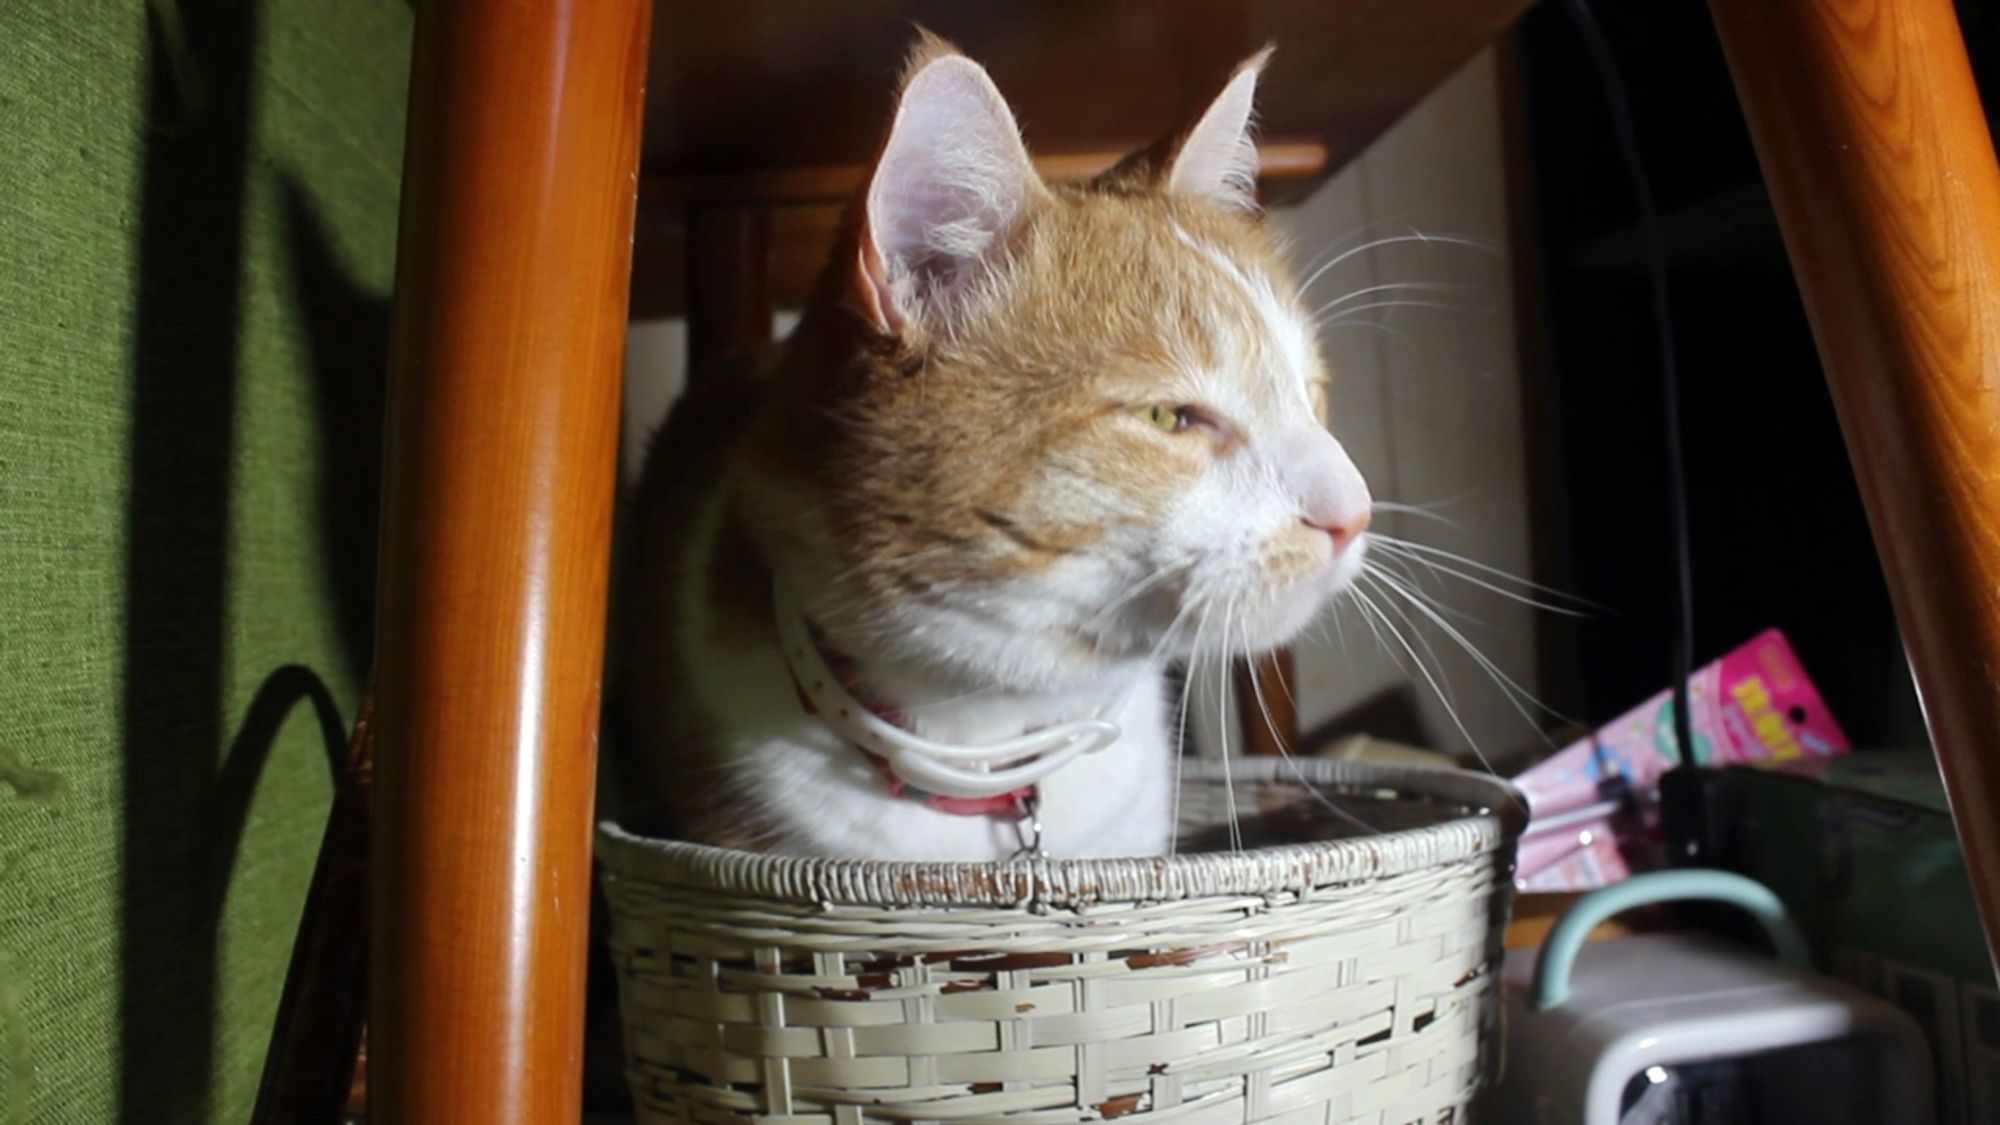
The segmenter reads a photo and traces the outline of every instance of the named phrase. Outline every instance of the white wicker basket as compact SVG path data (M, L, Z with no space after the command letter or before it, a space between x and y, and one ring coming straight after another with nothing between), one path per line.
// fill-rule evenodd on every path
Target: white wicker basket
M1520 805L1509 786L1481 775L1339 762L1233 760L1234 801L1250 827L1349 837L1165 858L965 864L828 861L767 856L637 838L608 825L599 834L630 1077L640 1122L784 1121L788 1124L937 1121L1048 1124L1126 1117L1191 1122L1462 1123L1497 1051L1495 973ZM1182 823L1196 829L1224 822L1228 798L1220 765L1189 763ZM1381 829L1371 833L1343 825L1351 813ZM1301 781L1309 777L1331 800L1313 798Z

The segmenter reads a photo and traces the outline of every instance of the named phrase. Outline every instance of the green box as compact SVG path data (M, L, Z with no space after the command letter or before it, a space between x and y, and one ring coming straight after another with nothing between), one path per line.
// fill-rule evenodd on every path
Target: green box
M1934 759L1928 750L1869 752L1726 772L1718 792L1720 821L1729 826L1723 862L1769 886L1788 905L1825 969L1909 1011L1929 1032L1938 1070L1940 1121L1975 1123L2000 1122L2000 997L1950 810Z

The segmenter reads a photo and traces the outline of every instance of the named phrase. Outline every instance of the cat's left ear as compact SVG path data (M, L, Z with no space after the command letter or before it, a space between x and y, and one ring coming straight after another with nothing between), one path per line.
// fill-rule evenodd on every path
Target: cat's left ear
M898 333L909 320L940 314L950 305L955 289L984 265L1047 192L1028 155L1009 107L983 68L939 39L925 35L908 69L888 138L866 188L858 261L859 305L878 333Z
M1257 84L1274 48L1268 46L1243 62L1199 119L1180 138L1165 169L1163 185L1168 193L1194 196L1233 210L1255 211L1259 158L1253 135L1254 106Z

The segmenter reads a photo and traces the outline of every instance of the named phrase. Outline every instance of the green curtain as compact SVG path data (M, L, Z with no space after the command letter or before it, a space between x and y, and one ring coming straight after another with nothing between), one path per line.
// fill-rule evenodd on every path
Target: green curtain
M0 3L0 1122L235 1122L247 1118L331 792L329 761L357 701L368 652L379 419L411 17L405 0L253 0L249 2L39 3Z

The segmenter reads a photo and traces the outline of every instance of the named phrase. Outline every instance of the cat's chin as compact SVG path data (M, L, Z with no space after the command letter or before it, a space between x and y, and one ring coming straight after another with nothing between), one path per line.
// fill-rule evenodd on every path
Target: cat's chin
M1255 651L1267 651L1289 644L1312 623L1331 610L1336 599L1352 587L1363 569L1364 540L1357 540L1351 547L1324 567L1277 594L1262 611L1234 626L1240 635L1231 639L1237 647Z
M1288 604L1275 607L1265 621L1243 630L1241 638L1233 638L1238 649L1253 652L1264 652L1281 647L1293 641L1313 622L1327 605L1330 599L1321 595L1309 598L1288 599Z

